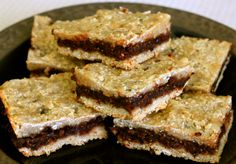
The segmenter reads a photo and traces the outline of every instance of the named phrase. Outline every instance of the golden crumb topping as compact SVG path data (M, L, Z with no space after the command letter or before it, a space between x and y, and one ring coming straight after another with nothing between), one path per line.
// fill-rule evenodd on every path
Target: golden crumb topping
M83 106L76 101L76 95L75 93L76 83L70 79L72 75L71 73L66 73L62 74L54 75L49 78L45 77L38 77L27 79L15 80L11 80L6 82L1 86L0 91L0 95L8 113L8 116L12 124L19 126L25 123L26 124L36 124L43 123L49 121L56 121L64 118L68 118L72 119L94 114L95 112L92 110Z
M32 71L35 70L40 69L44 69L48 67L56 69L63 71L70 71L77 66L82 66L83 62L80 61L74 58L59 54L57 49L58 47L55 39L53 35L52 34L52 30L53 26L52 21L49 17L45 16L35 16L34 21L32 32L31 44L33 49L30 49L28 55L27 62L26 60L28 69Z
M88 64L82 69L75 69L75 75L78 85L83 85L89 87L94 90L102 91L104 95L109 96L113 96L117 97L119 96L130 97L135 96L141 93L152 89L156 85L161 85L167 83L170 77L175 75L178 76L191 76L192 70L188 65L188 60L185 58L178 61L174 60L157 60L156 58L152 58L142 64L137 68L127 71L107 66L100 63Z
M221 130L221 126L224 124L226 114L231 110L231 96L216 96L211 94L195 93L185 93L182 95L174 99L170 100L170 101L166 109L159 112L159 113L148 116L144 122L145 125L158 127L171 133L174 135L181 136L181 138L189 139L190 138L192 139L197 138L202 140L200 141L210 141L215 142L220 134Z
M227 57L231 46L231 43L224 41L212 40L187 37L180 37L182 38L177 38L172 40L171 44L172 56L177 59L180 59L184 57L188 58L192 66L195 70L195 73L191 78L187 86L186 87L187 90L201 90L206 92L210 92L218 76L220 76L220 72L222 68Z
M54 35L58 38L62 39L77 40L82 40L88 38L91 40L99 40L117 45L122 45L124 46L130 43L134 43L146 40L148 38L154 38L170 29L170 15L162 13L139 12L133 13L126 10L114 9L112 10L102 9L97 11L95 15L86 17L82 19L78 20L70 21L58 21L54 28Z

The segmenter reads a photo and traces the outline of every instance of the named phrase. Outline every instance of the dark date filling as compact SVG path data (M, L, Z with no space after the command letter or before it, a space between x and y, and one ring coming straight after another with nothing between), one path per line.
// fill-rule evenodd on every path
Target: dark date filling
M224 122L224 123L221 128L221 132L218 139L216 146L212 147L204 144L200 144L194 141L192 141L180 139L174 136L169 134L165 131L155 132L151 130L140 128L136 128L130 129L127 127L113 127L112 131L113 130L118 138L122 140L134 142L142 144L146 144L151 143L158 142L164 146L168 148L172 148L177 149L183 148L194 156L196 156L200 154L214 154L218 148L222 137L225 134L230 122L232 114L230 111L226 116ZM200 134L202 133L198 132L194 134L197 136L202 135Z
M160 35L155 38L152 38L147 40L143 42L139 42L134 44L128 44L128 45L124 47L119 45L115 45L115 46L108 42L104 42L99 40L93 42L86 38L82 40L72 40L64 39L66 40L58 39L57 41L58 45L62 47L68 47L72 50L81 49L88 52L92 52L96 51L100 52L106 56L112 57L119 61L120 60L124 60L130 58L139 54L146 51L151 50L151 51L158 45L168 41L170 37L170 32L168 31L167 33L163 34Z
M161 86L156 85L152 90L145 93L142 93L137 96L133 97L110 97L106 96L100 91L95 91L90 89L90 88L83 86L77 86L76 92L78 97L80 96L84 96L92 98L98 100L98 101L107 102L117 107L122 107L128 111L128 112L132 112L136 107L145 107L152 103L154 99L168 94L174 90L176 89L180 89L183 87L190 77L188 77L190 76L179 79L176 77L170 77L169 82Z
M14 137L13 141L17 148L25 147L33 149L31 150L36 150L42 146L47 145L54 142L58 139L64 138L69 136L78 134L80 135L84 135L86 134L95 127L102 124L103 120L104 119L100 116L97 117L92 119L86 122L83 122L78 125L70 126L69 125L59 129L55 130L54 130L50 127L45 127L39 134L28 136L30 137L18 138Z

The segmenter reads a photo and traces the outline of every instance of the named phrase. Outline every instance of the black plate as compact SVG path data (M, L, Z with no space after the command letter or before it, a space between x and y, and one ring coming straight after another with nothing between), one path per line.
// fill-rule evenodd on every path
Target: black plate
M129 150L116 144L114 139L112 137L106 141L95 141L81 147L74 147L66 146L62 149L48 156L35 157L31 158L25 158L12 146L3 130L0 130L0 161L5 163L12 162L13 159L19 162L26 163L83 163L85 164L90 163L164 163L166 164L178 162L183 163L195 163L193 162L161 155L159 156L151 155L149 152L133 150ZM229 28L213 21L196 15L178 10L157 6L151 5L124 3L99 3L95 4L88 4L64 8L44 13L42 15L47 15L55 19L60 19L60 20L80 18L85 16L94 14L98 8L116 8L120 6L128 7L131 11L145 11L150 10L154 12L161 11L168 13L172 16L172 26L173 36L180 36L184 35L191 36L212 38L222 40L226 40L232 42L234 46L236 45L236 32ZM25 62L30 43L29 41L31 32L33 18L29 18L14 25L0 32L0 84L9 79L27 77L29 73L27 71ZM227 69L224 74L224 78L221 82L216 94L225 95L233 95L233 107L235 110L236 87L234 86L236 81L236 47L233 47L231 52L232 57ZM236 123L234 122L229 137L228 141L224 149L220 163L236 163Z

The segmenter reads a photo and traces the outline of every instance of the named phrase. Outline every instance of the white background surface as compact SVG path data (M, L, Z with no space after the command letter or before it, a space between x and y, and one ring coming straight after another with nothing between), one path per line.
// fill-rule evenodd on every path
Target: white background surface
M168 7L175 8L187 11L210 18L216 21L226 25L236 30L236 0L135 0L137 1L131 0L126 1L122 0L115 0L113 1L103 0L48 0L0 0L0 31L17 22L24 19L32 16L39 13L50 10L63 7L68 6L85 3L104 2L134 2L150 4L154 4Z

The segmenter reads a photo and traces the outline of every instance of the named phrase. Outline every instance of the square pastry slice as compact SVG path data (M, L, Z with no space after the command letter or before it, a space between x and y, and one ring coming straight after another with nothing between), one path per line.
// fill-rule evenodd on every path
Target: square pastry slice
M189 59L192 66L195 70L195 74L190 79L188 84L185 89L188 90L200 90L206 92L212 92L216 91L217 87L223 76L223 73L229 61L230 56L229 53L231 47L231 43L224 41L213 40L207 39L186 37L177 38L172 40L171 44L171 48L172 52L168 55L178 59L185 57Z
M55 39L52 33L53 24L51 18L50 18L46 16L35 16L34 19L31 37L31 46L32 46L29 50L28 54L27 61L26 60L28 70L35 74L42 74L49 75L53 73L64 72L72 71L76 66L81 67L84 65L83 62L75 58L67 56L61 55L58 51L58 47Z
M49 78L45 77L37 77L28 79L12 80L5 82L0 88L0 95L3 107L0 113L4 113L12 141L19 151L25 156L39 156L45 154L49 155L50 153L55 151L65 145L82 145L90 140L106 138L107 136L106 131L103 124L104 116L91 109L84 106L76 101L76 95L75 91L76 87L76 83L71 79L72 73L60 73L62 74L53 75Z
M108 10L106 9L98 10L95 15L83 18L83 19L71 21L58 21L53 28L53 34L55 35L58 44L60 48L60 52L67 55L73 56L79 59L92 60L98 60L103 62L104 64L125 69L132 69L139 63L141 63L163 51L168 47L170 38L170 15L163 13L139 12L133 13L123 8L119 9Z
M135 122L131 120L125 120L118 118L114 119L114 126L112 130L119 142L127 148L145 150L152 152L158 155L162 153L169 156L184 158L199 162L206 162L215 163L219 162L220 157L227 139L229 131L231 127L233 118L233 112L231 109L231 96L217 96L209 94L197 93L185 93L178 97L170 101L166 109L150 115L140 122Z
M150 113L166 107L168 100L177 96L182 93L183 88L193 72L193 69L188 65L188 61L186 58L178 61L172 60L163 60L161 61L155 58L153 58L140 65L140 67L128 71L107 66L100 63L87 64L81 69L75 69L75 79L77 83L77 94L79 101L88 106L112 116L125 118L130 116L134 119L139 120L143 118Z

